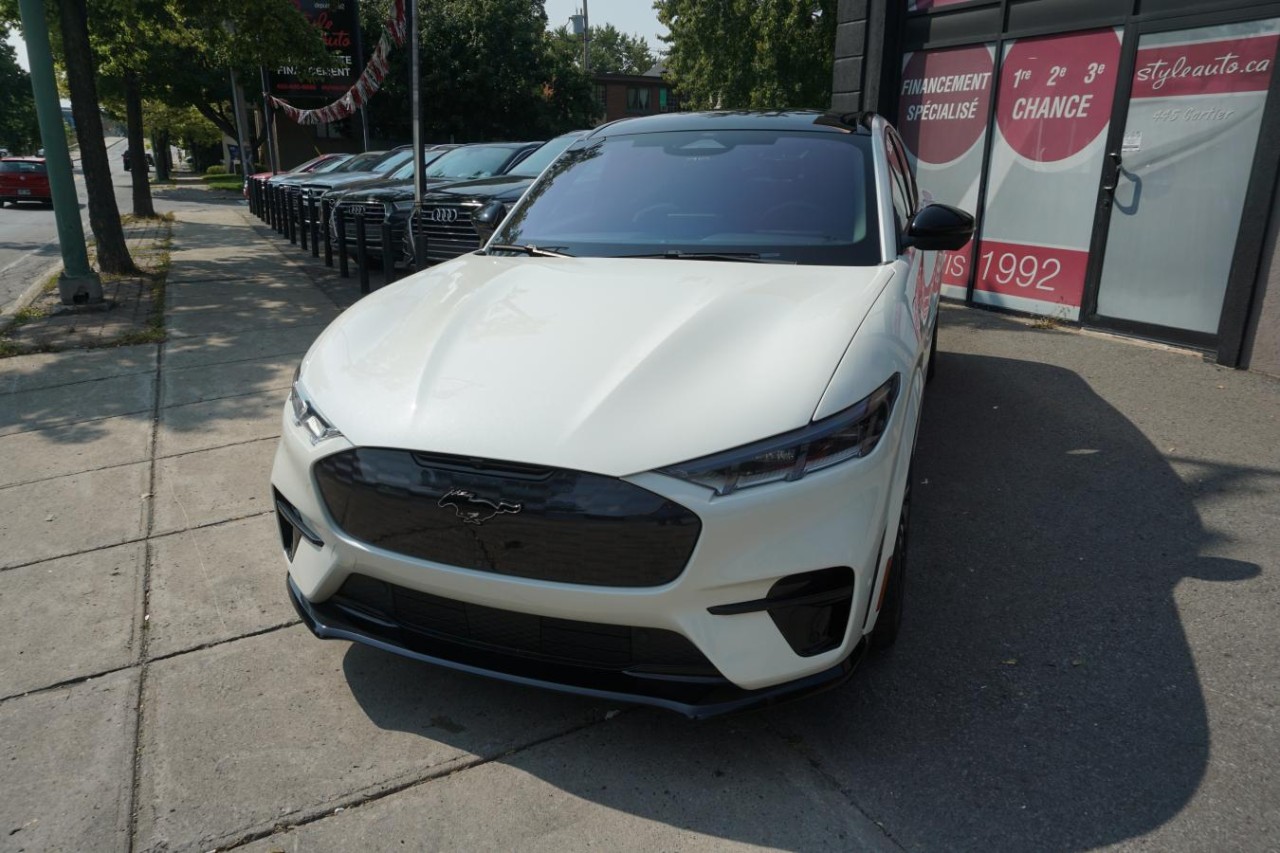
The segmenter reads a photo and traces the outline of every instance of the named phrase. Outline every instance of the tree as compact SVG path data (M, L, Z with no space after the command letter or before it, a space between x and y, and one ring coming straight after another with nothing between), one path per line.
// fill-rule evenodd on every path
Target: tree
M457 142L543 138L577 127L587 127L596 111L589 79L573 61L558 51L546 28L546 19L541 0L419 0L420 21L422 121L426 141ZM412 131L409 91L409 45L392 52L389 73L380 92L368 103L369 117L376 136L407 139ZM367 44L375 44L381 29L375 14L385 19L386 5L373 3L366 5L364 24Z
M107 157L96 85L96 78L87 24L87 12L84 0L58 0L58 5L64 60L88 198L90 224L95 237L98 266L101 271L116 274L137 272L126 246Z
M837 0L655 0L659 21L669 29L667 65L670 77L688 105L698 108L750 108L823 107L830 102L830 93Z
M642 75L649 71L657 62L657 57L650 48L645 37L623 34L610 23L600 27L591 25L589 46L590 72L595 73ZM571 33L567 26L562 25L550 33L556 49L577 60L582 54L582 36Z
M4 41L9 29L0 24L0 146L16 153L33 151L38 147L39 131L29 74L18 65L14 49Z

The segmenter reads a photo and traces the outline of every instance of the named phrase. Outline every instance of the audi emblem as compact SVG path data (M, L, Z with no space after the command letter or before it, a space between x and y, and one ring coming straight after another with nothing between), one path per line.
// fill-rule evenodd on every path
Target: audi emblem
M350 205L349 210L350 214L354 216L363 216L365 212L365 209L363 205Z
M439 223L452 223L457 221L459 213L457 209L451 208L438 207L431 209L424 210L424 216L427 221L433 221Z

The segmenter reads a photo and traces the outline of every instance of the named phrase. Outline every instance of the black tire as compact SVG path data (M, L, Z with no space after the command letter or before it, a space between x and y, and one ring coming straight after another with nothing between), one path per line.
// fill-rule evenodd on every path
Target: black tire
M926 371L926 382L930 382L933 380L936 370L937 349L938 335L938 327L940 320L940 316L936 318L932 333L931 349Z
M888 573L883 599L879 614L870 637L870 647L875 650L884 650L894 645L900 632L903 619L906 577L908 565L909 523L913 468L909 468L901 511L894 542L894 549L886 569Z

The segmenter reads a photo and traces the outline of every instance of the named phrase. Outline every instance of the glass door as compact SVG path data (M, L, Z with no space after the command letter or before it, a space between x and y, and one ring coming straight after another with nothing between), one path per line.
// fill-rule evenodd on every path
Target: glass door
M1280 18L1139 35L1127 114L1118 145L1110 148L1101 196L1098 228L1106 235L1091 321L1135 329L1171 339L1210 344L1216 337L1280 35Z

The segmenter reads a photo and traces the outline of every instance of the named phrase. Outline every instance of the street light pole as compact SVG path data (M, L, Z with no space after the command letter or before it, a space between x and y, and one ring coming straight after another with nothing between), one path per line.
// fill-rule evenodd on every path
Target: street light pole
M585 72L590 73L589 47L590 36L588 6L587 0L583 0L583 14L582 12L584 37L583 44L583 67Z
M64 269L59 278L59 293L64 305L80 302L102 303L103 295L100 279L89 266L85 239L55 79L43 0L18 0L27 49L33 93L45 155L57 230Z

